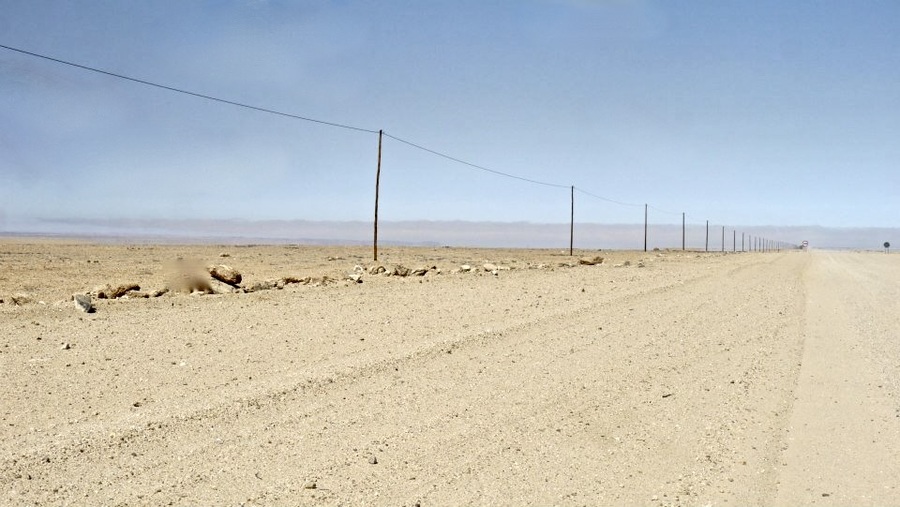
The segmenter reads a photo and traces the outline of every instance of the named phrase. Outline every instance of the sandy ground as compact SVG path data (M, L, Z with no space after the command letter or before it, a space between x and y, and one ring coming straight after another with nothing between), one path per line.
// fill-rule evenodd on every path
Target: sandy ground
M100 245L59 241L3 240L0 251L0 505L756 505L900 505L900 340L900 256L869 253L794 252L725 255L675 252L577 252L574 259L558 251L382 248L381 265L433 268L424 276L363 275L361 284L346 280L356 265L373 266L370 249L333 247ZM168 293L159 297L95 300L96 313L79 312L70 297L101 285L138 284L145 293L165 287L170 263L178 258L231 265L244 274L243 286L289 276L311 280L277 289L209 295ZM601 266L577 266L578 256L606 256ZM496 275L481 268L486 262L498 266Z

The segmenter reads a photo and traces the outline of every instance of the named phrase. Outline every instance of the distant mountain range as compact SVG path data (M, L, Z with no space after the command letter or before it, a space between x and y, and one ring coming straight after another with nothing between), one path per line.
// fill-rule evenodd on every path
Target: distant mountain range
M345 221L267 220L262 221L230 220L71 219L45 219L15 222L8 220L0 223L0 235L28 235L89 238L97 241L172 243L211 243L234 244L259 243L286 244L332 244L365 245L373 242L373 226L371 222ZM571 225L556 223L440 221L391 221L379 223L379 245L555 248L568 249ZM741 250L743 233L744 250L753 246L755 238L765 238L796 246L807 240L811 248L838 248L880 250L886 240L900 248L900 228L843 228L812 226L724 226L724 250ZM576 223L574 229L574 247L581 249L644 249L644 224L618 224ZM710 225L708 235L705 225L689 224L685 231L685 246L689 249L723 250L723 230L721 225ZM682 248L682 228L680 224L649 224L647 234L647 248L678 249Z

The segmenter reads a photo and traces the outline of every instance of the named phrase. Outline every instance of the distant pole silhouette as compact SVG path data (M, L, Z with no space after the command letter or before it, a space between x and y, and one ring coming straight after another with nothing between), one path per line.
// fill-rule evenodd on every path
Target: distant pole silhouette
M705 251L708 252L709 248L709 222L710 221L706 220L706 234L705 247Z
M682 248L683 252L686 248L685 235L685 214L683 211L682 216Z
M724 252L725 252L725 226L722 226L722 236L721 251Z
M574 255L573 254L574 228L574 186L571 186L571 207L570 230L570 256Z

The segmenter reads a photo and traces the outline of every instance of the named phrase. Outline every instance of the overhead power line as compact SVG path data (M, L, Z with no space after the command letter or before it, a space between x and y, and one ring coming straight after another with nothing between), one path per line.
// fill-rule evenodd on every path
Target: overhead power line
M422 146L384 132L384 136L388 137L402 143L415 148L435 155L464 165L487 172L506 177L544 186L569 189L571 185L565 185L541 181L527 178L499 171L468 162L437 151Z
M674 212L658 208L652 205L648 205L650 209L660 212L664 214L674 215L678 215L678 216L682 215L682 212Z
M601 200L615 204L624 206L637 207L643 207L645 204L638 204L630 203L619 201L601 196L587 191L576 186L575 190L582 194Z
M281 116L320 124L340 128L368 133L377 134L379 131L354 126L321 120L243 103L225 99L161 84L116 73L52 57L12 47L0 44L0 48L43 59L93 72L141 84L208 100Z

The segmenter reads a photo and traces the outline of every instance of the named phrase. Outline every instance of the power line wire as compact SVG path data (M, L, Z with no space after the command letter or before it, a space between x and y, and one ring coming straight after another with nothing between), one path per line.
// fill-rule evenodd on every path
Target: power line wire
M415 148L435 155L470 167L498 175L531 183L550 187L561 188L570 188L570 185L564 185L536 180L514 175L507 173L495 170L465 161L455 157L436 151L384 132L384 136L388 137L402 143Z
M377 134L378 131L339 123L326 121L247 104L173 87L152 82L92 67L67 61L52 57L12 47L0 44L0 48L62 64L149 86L235 106L290 118L356 131Z
M601 196L587 191L576 186L575 190L583 194L597 199L616 204L625 206L636 207L643 207L645 204L638 204L630 203L619 201Z
M664 210L648 204L649 208L654 210L665 214L676 215L682 215L682 212L675 212Z

